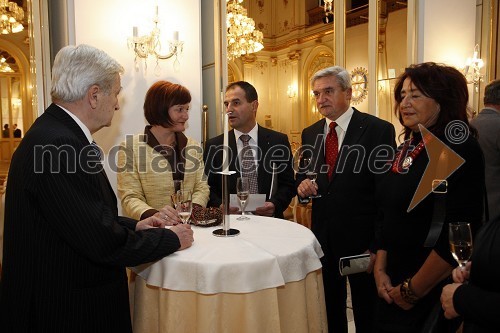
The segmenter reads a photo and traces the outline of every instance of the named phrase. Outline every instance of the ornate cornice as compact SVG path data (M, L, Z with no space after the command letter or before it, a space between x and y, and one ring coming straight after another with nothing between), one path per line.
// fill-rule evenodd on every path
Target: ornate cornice
M289 52L287 55L289 60L294 61L299 60L301 55L301 50L296 50Z

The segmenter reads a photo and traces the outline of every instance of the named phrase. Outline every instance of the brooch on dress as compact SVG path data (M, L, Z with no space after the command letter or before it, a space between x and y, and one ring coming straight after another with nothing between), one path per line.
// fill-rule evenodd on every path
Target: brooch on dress
M391 170L395 173L401 173L405 171L410 167L421 152L425 146L424 141L421 139L418 144L414 148L414 149L409 152L410 144L412 140L406 140L404 143L402 148L396 154ZM401 159L405 156L406 156L402 162Z

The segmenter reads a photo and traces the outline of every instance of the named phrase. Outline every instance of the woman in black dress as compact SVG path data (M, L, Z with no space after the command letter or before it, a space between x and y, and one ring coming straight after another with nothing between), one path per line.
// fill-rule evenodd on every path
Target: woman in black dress
M482 152L475 138L475 130L469 126L467 116L468 88L464 77L456 68L434 63L423 63L406 68L395 86L396 112L404 129L404 142L398 150L390 170L385 176L378 196L383 217L380 233L380 249L377 253L374 273L379 295L377 318L378 332L418 332L433 306L439 299L442 287L456 265L450 253L448 242L448 222L469 221L475 230L480 223L483 211L484 167ZM443 207L443 224L437 231L434 244L424 244L430 229L436 202ZM431 193L431 182L436 179L446 179L448 193L439 195Z

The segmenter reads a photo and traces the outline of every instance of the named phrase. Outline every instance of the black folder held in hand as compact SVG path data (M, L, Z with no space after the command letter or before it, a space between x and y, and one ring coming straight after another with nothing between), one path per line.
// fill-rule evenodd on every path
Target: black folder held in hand
M339 258L339 271L342 276L358 273L365 272L368 268L370 261L370 253L365 253L363 254Z

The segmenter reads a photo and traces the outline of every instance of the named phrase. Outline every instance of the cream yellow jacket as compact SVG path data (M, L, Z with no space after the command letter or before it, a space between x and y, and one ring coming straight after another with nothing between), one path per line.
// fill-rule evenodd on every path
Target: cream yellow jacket
M172 205L170 196L174 191L172 168L166 159L145 142L142 141L143 134L133 135L133 140L127 140L121 143L121 148L118 154L117 188L122 207L125 215L138 220L144 212L150 209L159 209L167 205ZM189 137L184 153L186 157L183 187L193 191L192 202L205 207L208 201L210 191L204 173L203 152L199 143Z

